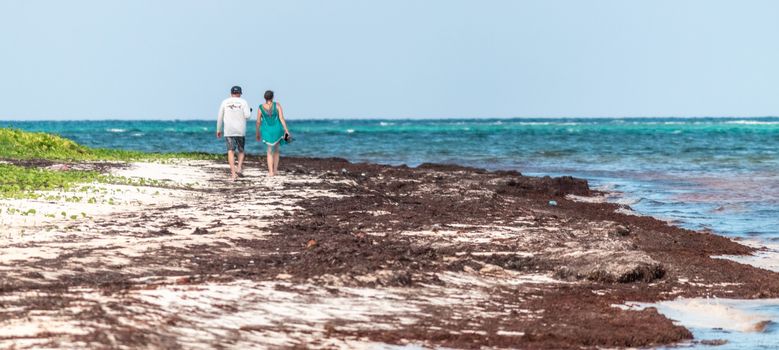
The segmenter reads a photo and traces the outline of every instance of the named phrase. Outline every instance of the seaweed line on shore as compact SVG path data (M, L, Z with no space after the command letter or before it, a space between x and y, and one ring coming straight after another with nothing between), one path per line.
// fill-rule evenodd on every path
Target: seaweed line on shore
M9 236L0 246L0 346L21 348L68 347L246 348L251 346L333 348L369 347L378 343L456 347L544 348L637 347L668 344L691 339L691 333L652 309L632 310L612 307L630 301L650 302L685 297L769 298L779 296L777 273L710 256L750 254L754 249L716 235L681 229L650 217L626 215L618 204L576 201L577 197L596 195L581 178L531 178L516 172L492 172L460 166L424 164L416 168L350 163L341 159L284 158L281 178L266 178L256 161L250 159L246 176L235 183L227 183L225 164L206 160L183 160L160 164L138 163L92 168L115 175L157 180L143 185L94 184L98 194L111 197L111 205L6 198L2 205L38 207L34 220L6 213L13 229L26 232ZM48 218L40 215L64 207L80 207L87 215L76 219ZM34 167L45 165L28 161L16 165Z

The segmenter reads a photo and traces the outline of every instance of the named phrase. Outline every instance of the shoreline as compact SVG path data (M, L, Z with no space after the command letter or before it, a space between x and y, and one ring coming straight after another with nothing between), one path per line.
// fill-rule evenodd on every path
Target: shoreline
M416 168L347 162L343 159L283 158L281 178L265 179L255 158L248 163L247 177L233 184L227 182L224 162L186 160L148 166L133 164L106 170L125 177L144 177L162 182L153 186L94 185L115 204L97 203L98 210L75 219L48 218L34 223L50 230L32 230L0 244L0 271L7 276L0 286L3 328L28 331L22 339L7 331L0 335L0 345L82 344L194 348L258 346L365 347L381 343L468 348L479 346L535 348L626 347L666 345L692 339L690 333L653 309L623 310L613 306L633 302L655 302L683 297L778 298L779 274L711 256L750 254L756 250L721 236L682 229L650 217L626 215L616 203L588 203L572 197L593 195L585 180L570 178L530 178L513 171L489 171L461 166L424 164ZM75 324L85 324L72 333L64 329ZM193 337L187 344L178 341L184 335ZM88 208L84 203L58 203ZM46 304L34 294L47 294Z

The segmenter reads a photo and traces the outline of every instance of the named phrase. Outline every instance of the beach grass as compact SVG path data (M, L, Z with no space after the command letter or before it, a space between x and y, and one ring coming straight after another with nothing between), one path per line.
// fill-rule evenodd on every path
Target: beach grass
M39 132L28 132L16 129L0 128L0 158L11 159L36 159L66 161L150 161L176 159L203 159L207 160L221 158L221 155L202 153L152 153L124 150L92 148L81 145L69 139L51 134Z
M97 171L87 170L58 170L34 167L20 166L9 164L0 164L0 198L13 198L20 199L45 197L39 191L57 190L68 191L78 191L78 185L86 183L99 183L121 185L144 186L160 186L165 183L158 180L139 178L130 178L101 173Z
M78 170L64 171L60 171L37 168L18 166L7 164L0 164L0 197L7 198L26 198L35 197L35 191L60 189L65 190L71 189L73 185L86 182L92 182L100 180L103 175L95 171L84 171Z
M0 128L0 159L15 160L41 160L62 162L107 161L117 162L142 161L163 161L175 159L216 159L222 156L204 153L148 153L135 151L91 148L79 144L69 139L47 133L29 132L14 129ZM76 184L93 182L134 185L157 185L154 180L131 179L84 170L58 170L43 168L36 166L24 166L9 164L0 164L0 198L36 198L40 196L36 191L55 190L69 190Z

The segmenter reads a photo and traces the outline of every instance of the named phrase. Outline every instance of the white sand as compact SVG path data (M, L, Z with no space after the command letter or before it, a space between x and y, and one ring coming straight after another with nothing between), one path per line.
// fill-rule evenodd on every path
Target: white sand
M220 344L233 349L261 346L292 346L302 344L317 347L326 347L333 344L321 340L329 327L336 327L343 331L376 330L391 330L404 325L411 325L426 316L424 306L429 305L457 305L452 310L453 317L467 317L486 312L481 310L492 303L489 290L500 282L484 280L477 275L446 273L441 277L449 284L445 287L433 285L415 289L403 288L357 288L341 287L336 294L324 286L313 284L294 284L277 281L258 282L239 280L227 283L212 283L193 285L160 285L154 289L131 290L120 299L87 289L79 291L84 301L68 308L52 312L38 312L26 319L1 320L0 340L4 336L22 336L33 338L44 331L62 335L83 334L98 328L100 324L78 323L67 317L85 306L119 303L125 307L102 308L122 323L138 329L163 333L179 340L179 344L188 349L210 349ZM517 280L503 280L514 285L555 282L544 276L524 277L524 282ZM538 318L538 313L506 307L505 314L514 311L515 317ZM344 339L343 347L372 345L356 339ZM524 333L505 329L503 335L520 337ZM223 340L239 333L234 344L224 344ZM134 305L143 305L142 312L131 312ZM8 342L0 341L0 346L8 346ZM165 321L176 319L174 325ZM67 337L62 337L61 341L67 344ZM2 297L0 302L7 301L8 297ZM480 332L475 329L462 332Z
M112 339L123 329L161 340L170 339L186 349L206 349L218 346L236 349L301 345L318 348L419 348L418 344L396 347L348 337L324 337L333 326L343 331L391 329L415 324L427 316L425 306L450 306L452 318L465 319L480 314L489 316L500 310L500 315L531 319L540 315L511 305L495 305L490 292L497 286L515 286L518 293L532 291L546 284L563 283L545 275L525 274L486 264L477 271L445 272L438 277L446 284L410 288L347 288L341 276L323 276L305 284L284 283L282 275L275 281L238 281L178 285L177 279L151 275L134 281L146 283L149 288L133 288L124 293L107 294L91 289L72 289L58 296L75 300L52 310L26 310L24 300L47 297L46 292L17 292L0 294L0 305L21 305L0 309L0 348L34 349L54 340L59 348L85 348L76 336L102 332ZM186 275L192 262L185 258L174 266L158 266L144 258L158 249L202 245L233 254L249 253L232 242L234 238L263 239L270 234L266 228L286 212L299 210L298 201L322 196L339 197L335 192L290 185L316 183L326 180L306 175L267 178L259 169L247 169L238 184L249 187L234 200L223 193L237 186L227 180L227 165L186 161L169 164L136 163L115 172L118 176L158 180L166 187L89 184L86 191L54 192L51 199L27 200L0 200L0 209L15 208L20 211L0 210L0 274L11 280L33 282L45 285L61 277L115 270L146 275L155 271L175 271ZM512 223L487 227L460 226L451 231L403 233L420 238L420 245L432 238L443 244L499 242L506 239L538 240L537 234L560 234L554 226L533 226L532 217L516 219L528 227L515 228ZM97 308L120 323L109 330L99 321L84 320L78 313ZM374 282L393 271L380 271L356 278ZM37 264L66 254L70 257L54 265ZM506 329L500 334L521 337L521 330ZM610 226L592 227L592 231L605 236ZM193 235L197 228L209 230L207 235ZM513 252L519 256L532 256L532 252ZM476 327L462 333L481 333ZM165 228L170 234L153 234ZM19 214L34 209L35 214ZM32 272L43 278L29 277ZM498 255L512 252L493 252Z

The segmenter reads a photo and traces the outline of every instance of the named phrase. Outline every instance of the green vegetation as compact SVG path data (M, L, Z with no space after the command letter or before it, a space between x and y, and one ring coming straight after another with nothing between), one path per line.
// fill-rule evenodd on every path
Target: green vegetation
M77 183L98 181L104 176L94 171L56 171L43 169L23 167L5 164L0 164L0 197L23 198L34 197L34 191L38 190L69 189Z
M89 148L78 144L74 141L51 134L26 132L14 129L0 128L0 159L31 160L36 159L62 161L168 161L174 159L220 159L222 156L203 153L172 153L168 154L148 153L133 151ZM95 171L70 170L61 171L5 164L0 164L0 198L38 198L42 196L34 191L47 190L72 190L74 185L81 183L96 182L116 184L148 186L159 186L162 182L154 180L127 178L103 174ZM80 202L87 197L72 196L65 201ZM88 186L76 190L80 192L88 192ZM89 198L87 203L96 203L95 198ZM43 198L55 198L49 195Z
M107 149L98 149L82 146L71 140L47 133L33 133L14 129L0 128L0 158L13 159L36 159L82 161L147 161L177 159L221 159L221 155L202 153L149 153L134 151Z
M123 185L159 187L165 185L164 181L140 178L130 178L104 174L94 171L73 170L63 171L45 169L4 164L0 164L0 198L42 198L46 200L63 200L67 202L75 202L79 203L85 201L90 204L96 204L98 199L86 196L92 190L92 186L74 186L81 183L96 182ZM46 195L34 192L44 190L63 190L83 193L85 196L60 196ZM108 204L113 204L112 198Z

